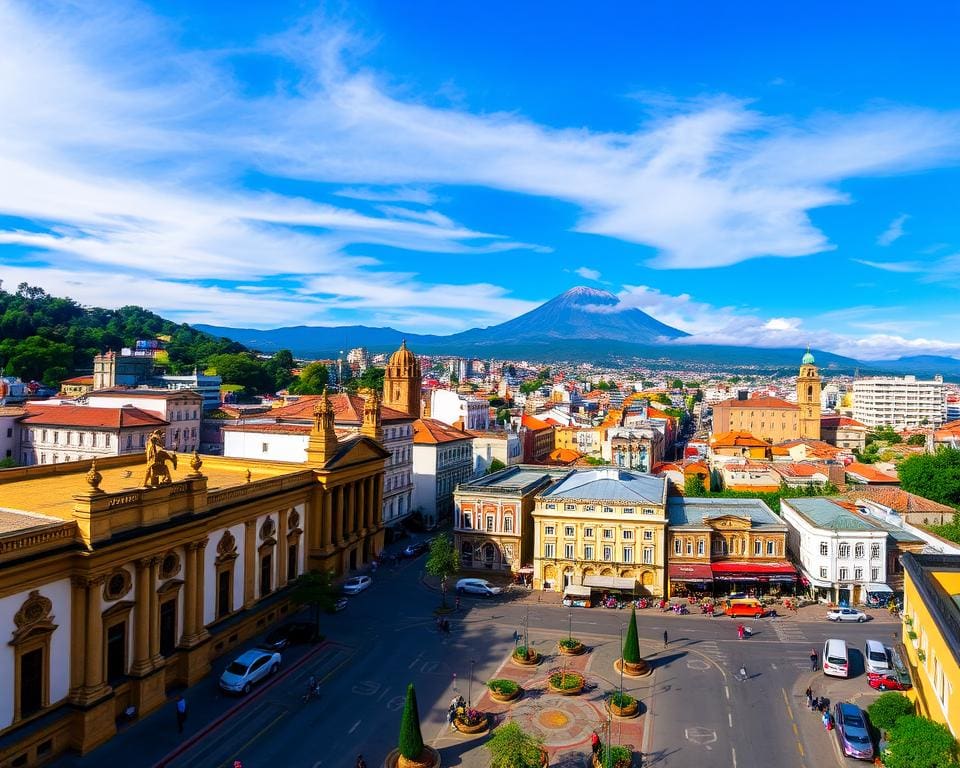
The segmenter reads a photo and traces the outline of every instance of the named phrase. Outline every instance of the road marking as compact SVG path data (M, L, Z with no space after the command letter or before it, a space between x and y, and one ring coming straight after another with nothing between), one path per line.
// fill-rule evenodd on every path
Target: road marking
M772 663L771 662L771 667L773 670L777 670L777 668L776 664Z
M794 732L798 739L799 739L799 735L798 728L795 722L792 724L792 728Z
M797 745L801 758L805 757L804 749L803 748L802 744L798 740Z
M736 768L737 764L735 748L731 746L732 766L734 768Z
M728 712L728 723L730 728L733 728L733 723L732 712Z
M222 764L224 766L232 765L234 761L241 752L260 738L278 722L286 716L288 712L284 711L279 714L264 727L260 730L250 739L241 746L234 754L234 755Z
M686 662L686 666L690 669L700 671L705 671L710 668L710 664L704 660L698 659L691 659Z
M717 735L715 730L702 727L685 728L685 738L693 743L704 746L708 749L711 749L710 744L717 741Z
M352 734L361 723L363 721L359 720L351 727L351 729L347 733Z
M726 699L729 700L730 698L730 692L729 687L725 685L724 688Z

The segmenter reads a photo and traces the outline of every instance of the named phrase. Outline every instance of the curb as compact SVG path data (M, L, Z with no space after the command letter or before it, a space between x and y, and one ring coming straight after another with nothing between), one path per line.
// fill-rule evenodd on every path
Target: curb
M251 695L247 696L214 719L192 736L187 739L170 752L163 756L160 760L153 764L153 768L163 768L219 727L232 716L289 677L298 669L322 650L333 644L325 640L265 684L261 686Z

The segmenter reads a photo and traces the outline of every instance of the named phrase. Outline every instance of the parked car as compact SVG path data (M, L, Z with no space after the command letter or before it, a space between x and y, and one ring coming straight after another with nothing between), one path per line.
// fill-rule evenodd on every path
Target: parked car
M490 597L501 593L501 588L493 585L483 579L477 578L465 578L457 581L456 590L458 594L466 593L471 594L475 594Z
M353 577L345 581L342 586L342 591L347 594L356 594L370 587L372 583L371 577L363 575L354 577Z
M347 598L342 596L335 599L333 603L328 610L328 613L333 613L338 612L344 610L347 606L348 602Z
M842 607L833 609L827 612L826 616L827 620L834 621L855 621L861 623L867 621L869 616L863 612L855 609Z
M864 648L865 671L869 673L876 673L881 674L891 672L891 666L887 650L881 642L876 640L866 640Z
M868 673L868 684L873 688L882 691L902 691L909 690L913 685L909 682L905 681L895 674L891 673Z
M403 556L410 558L419 556L428 550L429 546L427 542L423 541L424 542L417 542L407 545L403 551Z
M262 649L253 649L243 653L228 665L220 677L219 684L220 688L228 692L248 694L253 684L278 671L281 663L281 656L278 652Z
M316 626L313 622L296 621L287 623L275 628L266 635L263 641L259 644L261 648L272 650L282 650L295 643L307 643L315 639L317 634Z
M835 729L841 750L845 756L872 761L874 757L874 748L863 711L856 705L845 702L838 702L835 706Z

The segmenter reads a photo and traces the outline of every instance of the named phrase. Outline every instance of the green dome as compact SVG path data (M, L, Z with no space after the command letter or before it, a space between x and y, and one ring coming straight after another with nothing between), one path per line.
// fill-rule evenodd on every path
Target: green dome
M803 356L802 361L802 365L812 365L815 363L815 359L808 349L807 353Z

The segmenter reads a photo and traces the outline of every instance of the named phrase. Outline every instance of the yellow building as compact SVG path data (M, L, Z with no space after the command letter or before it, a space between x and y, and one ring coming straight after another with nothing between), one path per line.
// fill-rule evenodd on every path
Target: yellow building
M284 587L308 569L329 568L340 574L368 562L382 547L381 499L386 451L363 433L337 440L328 398L317 403L306 464L170 454L163 449L163 433L151 435L147 457L127 455L88 461L10 469L0 472L0 619L8 641L0 645L0 679L7 681L0 698L0 765L32 766L71 748L84 754L113 736L118 719L132 706L139 717L165 704L168 689L194 684L209 672L211 662L291 611Z
M902 641L906 651L914 687L907 694L915 700L919 713L948 727L955 737L960 737L960 556L904 553L901 557L904 573L904 620L902 628Z
M665 594L665 548L667 483L666 479L615 468L601 468L586 470L574 470L535 498L534 512L534 588L561 592L569 585L581 585L598 589L611 588L658 596Z
M596 457L601 456L604 429L600 427L560 426L554 428L554 441L555 449L563 449L577 452L582 455Z

